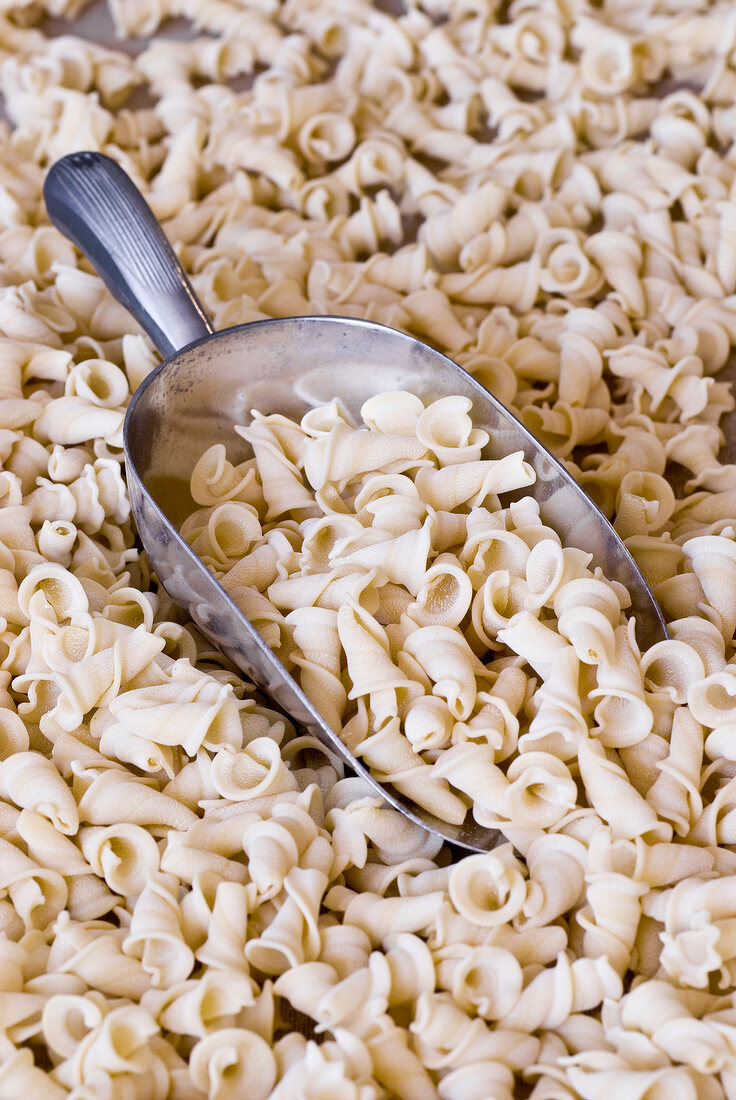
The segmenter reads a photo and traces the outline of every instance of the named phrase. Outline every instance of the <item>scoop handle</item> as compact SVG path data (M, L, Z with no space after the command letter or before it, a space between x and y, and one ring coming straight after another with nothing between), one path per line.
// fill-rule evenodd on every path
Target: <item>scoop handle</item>
M44 186L45 203L51 222L86 255L114 296L126 307L145 330L163 356L167 358L184 346L213 333L212 323L191 286L161 227L142 195L120 166L113 159L96 152L84 151L70 154L55 162L47 174Z

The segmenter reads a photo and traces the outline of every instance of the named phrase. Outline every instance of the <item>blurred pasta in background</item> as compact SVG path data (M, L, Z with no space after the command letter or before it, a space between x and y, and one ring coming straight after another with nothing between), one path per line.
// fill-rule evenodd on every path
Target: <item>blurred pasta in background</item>
M0 0L0 88L8 121L0 126L0 1089L3 1100L230 1100L463 1100L736 1097L736 600L736 466L719 458L733 398L724 369L736 340L736 21L729 1L492 0L108 0L121 51L75 35L84 0ZM303 684L340 724L382 765L400 699L407 753L423 753L502 833L494 851L461 859L389 808L261 698L168 600L135 542L122 469L121 429L129 396L158 360L148 340L72 246L48 225L40 188L52 161L80 148L112 155L144 191L217 327L300 312L365 317L413 333L450 355L491 389L570 469L618 529L669 619L671 639L640 654L616 592L555 542L521 502L495 525L479 514L500 489L478 457L482 441L457 408L455 438L410 400L370 403L363 413L372 435L403 435L405 451L357 452L338 407L313 412L298 432L264 410L244 431L256 457L234 467L221 440L196 468L191 542L276 650L298 663ZM348 481L396 461L360 487L352 515L335 506ZM374 629L405 615L417 628L384 645ZM460 623L474 641L452 649L452 684L435 693ZM363 537L369 527L402 544L388 556ZM438 459L411 480L400 467L430 450ZM335 578L326 569L338 546L350 566ZM170 20L182 20L189 37L169 38ZM393 571L378 598L376 570ZM513 653L494 658L497 634ZM522 463L503 473L524 485Z

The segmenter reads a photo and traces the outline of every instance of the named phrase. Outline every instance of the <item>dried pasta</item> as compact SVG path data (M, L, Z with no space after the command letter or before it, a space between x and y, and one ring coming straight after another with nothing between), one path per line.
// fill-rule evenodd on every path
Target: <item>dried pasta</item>
M719 454L733 401L726 367L736 342L734 18L727 0L485 5L472 0L108 0L118 34L137 39L138 53L100 47L77 34L80 0L3 0L0 9L0 334L0 1095L10 1098L168 1100L323 1100L420 1100L653 1098L713 1100L733 1096L736 969L736 825L734 631L735 467ZM54 158L85 147L111 154L144 190L217 327L296 312L366 317L425 338L491 388L563 462L608 515L651 583L669 621L671 640L640 654L626 616L626 595L556 539L527 499L504 505L503 492L530 482L521 455L488 464L466 404L455 398L426 409L412 394L370 400L359 432L337 404L291 424L265 410L242 428L254 457L234 465L220 440L196 467L187 537L326 714L375 769L451 818L473 811L502 835L493 852L462 858L397 814L265 703L172 605L136 544L121 461L121 428L131 393L158 361L150 342L44 214L40 184ZM191 37L167 38L171 19Z
M590 730L579 672L580 661L601 671L590 697L605 696L594 711L603 743L614 745L641 741L651 729L642 676L623 618L624 596L590 569L587 555L561 547L559 538L542 522L535 500L524 496L506 509L498 507L500 493L527 488L536 476L520 452L499 460L480 459L489 433L472 426L469 399L449 397L425 404L404 391L373 396L361 409L362 428L350 425L337 404L309 410L299 423L253 411L253 426L235 428L254 448L253 470L263 491L261 510L242 503L248 536L230 533L227 544L244 549L242 560L222 557L219 532L222 505L199 510L183 522L182 534L253 622L257 622L321 713L374 774L446 821L461 824L469 808L482 824L510 821L550 827L576 804L577 789L563 758L524 742L530 733L516 722L515 734L523 754L500 770L483 721L485 703L504 666L517 667L525 688L537 675L539 696L559 673L565 652L576 662L565 701L579 742ZM278 580L263 590L229 584L233 570L242 575L250 558L279 538L287 551L277 562ZM290 466L289 496L273 506L274 456ZM196 495L204 472L220 461L222 443L217 443L198 461L190 481ZM327 594L346 574L363 580L339 606ZM311 534L332 524L332 539L316 559ZM436 541L441 513L455 530L458 542ZM588 800L595 807L593 770L588 783L578 748ZM270 625L286 607L291 610L275 636ZM610 797L616 804L630 783L622 772L623 789ZM535 563L532 595L528 579L530 560ZM615 718L602 712L616 700ZM337 509L342 538L332 522ZM620 814L631 821L629 804Z

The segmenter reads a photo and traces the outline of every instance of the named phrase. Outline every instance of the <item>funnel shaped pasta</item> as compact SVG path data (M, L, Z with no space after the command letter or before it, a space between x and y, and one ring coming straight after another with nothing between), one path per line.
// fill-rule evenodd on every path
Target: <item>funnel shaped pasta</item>
M721 1100L734 1092L736 779L732 549L736 501L729 418L736 280L734 11L728 2L483 4L473 0L218 2L111 0L119 51L85 39L99 12L74 0L5 0L0 29L5 125L0 132L0 1094L10 1100L153 1100L244 1097L260 1100L508 1100L526 1093L558 1100ZM498 828L497 848L467 860L400 815L274 711L180 613L152 574L131 524L121 444L124 412L159 357L81 254L49 222L40 183L57 156L86 148L108 152L143 188L216 328L294 314L374 320L426 339L464 366L554 452L614 523L673 623L670 643L639 653L625 594L535 512L522 454L488 462L472 411L456 399L432 407L431 377L386 361L376 368L404 392L375 395L376 377L350 362L360 394L341 406L343 357L322 356L290 407L317 405L299 422L273 412L264 395L228 382L242 364L216 359L231 337L203 346L200 360L245 436L219 437L177 370L186 426L171 429L170 472L192 478L188 537L228 594L255 622L304 691L362 759L446 816L472 814ZM288 369L306 359L299 343L270 371L278 398L291 399ZM344 650L337 621L348 607L360 632L358 650ZM190 425L204 454L189 464Z
M71 791L51 762L37 752L20 752L12 755L0 764L0 791L4 797L21 807L33 810L48 818L59 831L65 834L75 834L78 828L79 818L76 802Z
M238 431L255 449L249 467L265 495L261 504L230 502L190 515L181 532L222 582L268 644L285 660L326 721L381 779L441 818L459 824L470 810L484 824L516 820L531 828L549 828L576 805L577 789L567 765L591 730L589 699L595 699L596 732L606 744L623 747L640 743L651 729L640 671L622 615L627 594L590 570L590 556L561 546L559 536L541 520L537 502L523 497L504 508L498 494L526 488L536 476L519 451L495 461L480 458L488 433L473 426L469 399L448 397L427 403L404 391L373 396L361 407L365 426L355 427L339 402L313 408L298 422L254 411L252 423ZM228 558L211 525L228 510L242 510L244 558L239 562ZM202 477L225 477L229 494L235 485L222 451L214 449L199 462L191 481L195 497ZM496 679L513 675L508 664L519 667L510 707L502 691L496 704L491 692ZM288 467L292 496L274 511L274 499ZM245 795L234 786L214 775L216 792L231 799ZM226 745L215 757L216 774L236 762ZM579 665L596 667L598 684L591 691ZM164 743L169 735L151 730L147 739ZM525 693L542 680L533 705ZM517 716L526 698L526 729ZM164 707L150 714L167 718Z

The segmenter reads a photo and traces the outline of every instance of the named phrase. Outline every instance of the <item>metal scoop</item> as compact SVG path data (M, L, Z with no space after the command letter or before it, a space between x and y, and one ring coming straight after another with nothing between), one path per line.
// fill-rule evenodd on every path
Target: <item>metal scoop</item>
M178 533L179 524L197 507L189 493L189 477L200 455L215 442L225 442L233 464L248 458L248 448L232 426L249 422L251 409L299 418L311 407L339 397L356 417L367 398L385 391L410 390L427 402L448 395L465 395L473 401L473 421L491 434L483 458L499 458L521 449L536 472L536 483L523 491L538 500L543 518L566 543L588 551L609 579L621 582L629 590L639 643L644 648L667 637L665 622L646 582L613 528L564 468L492 395L456 364L418 340L373 322L325 316L265 320L237 326L216 334L152 212L127 175L113 160L92 151L71 154L51 166L43 190L51 222L86 254L116 298L129 309L166 359L146 378L131 400L124 426L124 450L132 509L141 539L158 576L173 600L185 607L196 625L284 710L411 820L457 845L478 852L496 845L500 833L476 824L469 813L464 825L449 826L375 778L346 748L240 610Z

